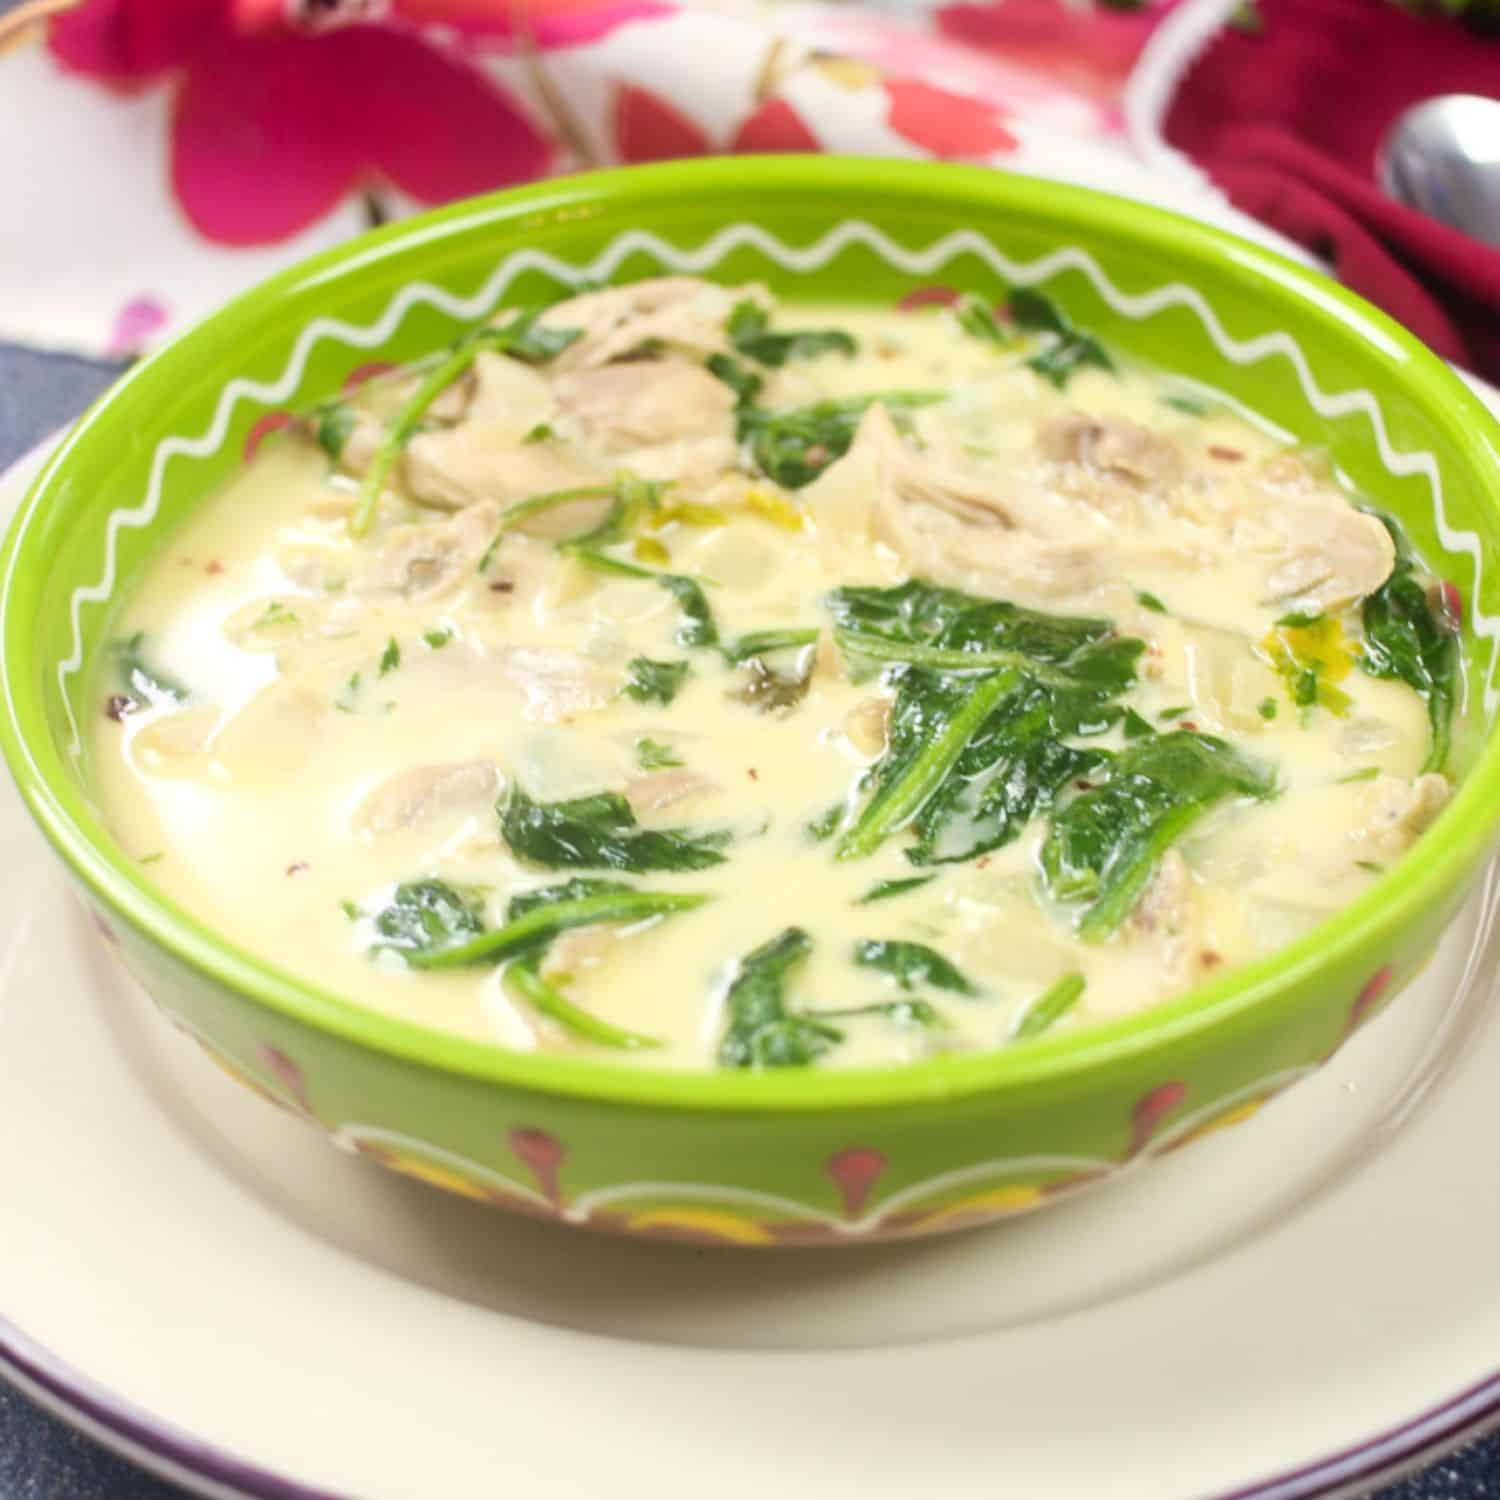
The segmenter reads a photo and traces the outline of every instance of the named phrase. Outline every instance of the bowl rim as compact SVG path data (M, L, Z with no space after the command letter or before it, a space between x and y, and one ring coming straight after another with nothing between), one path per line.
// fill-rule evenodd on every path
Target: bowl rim
M409 1065L549 1095L708 1112L821 1112L905 1105L1042 1086L1132 1060L1249 1016L1327 969L1353 959L1445 894L1476 867L1500 818L1500 725L1491 729L1476 763L1433 828L1367 891L1277 952L1144 1011L1059 1037L897 1066L752 1072L667 1068L517 1051L405 1021L290 974L219 934L155 889L113 840L61 758L47 725L40 673L25 670L43 569L29 564L36 517L58 502L74 455L91 444L117 404L145 389L190 378L197 349L259 319L266 304L367 266L425 239L433 243L482 228L521 230L528 216L692 193L742 198L749 187L784 195L825 193L836 176L840 194L897 194L995 211L1067 218L1161 251L1164 277L1210 261L1270 285L1280 307L1341 326L1344 337L1363 337L1370 358L1385 361L1459 452L1500 537L1500 424L1443 361L1387 316L1324 276L1209 224L1096 190L976 166L821 156L712 158L592 172L462 201L361 236L282 270L193 325L123 376L81 417L29 487L0 550L0 746L26 803L57 853L97 898L170 956L244 999L302 1025Z

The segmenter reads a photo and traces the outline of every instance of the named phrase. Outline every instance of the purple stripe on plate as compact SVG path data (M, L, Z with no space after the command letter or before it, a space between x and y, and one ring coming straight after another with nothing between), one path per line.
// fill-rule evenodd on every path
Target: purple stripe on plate
M0 1370L55 1404L60 1416L82 1422L94 1438L136 1460L161 1467L176 1482L207 1481L216 1492L250 1500L357 1500L352 1496L315 1488L270 1472L194 1438L112 1394L39 1346L11 1323L0 1316ZM1500 1374L1496 1373L1420 1416L1327 1457L1216 1496L1212 1500L1318 1500L1369 1487L1383 1477L1392 1478L1419 1460L1432 1460L1500 1419Z
M56 1405L59 1415L86 1423L92 1436L138 1461L157 1461L178 1484L199 1478L217 1487L217 1492L251 1500L356 1500L351 1496L315 1488L270 1472L194 1438L111 1393L42 1348L5 1318L0 1317L0 1374L13 1373L22 1387L30 1387Z

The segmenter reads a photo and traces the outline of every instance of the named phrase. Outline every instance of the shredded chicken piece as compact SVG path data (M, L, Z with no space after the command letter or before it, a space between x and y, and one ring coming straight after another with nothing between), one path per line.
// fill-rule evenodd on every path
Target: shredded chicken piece
M633 362L587 369L559 377L554 388L571 427L584 444L647 479L709 483L733 467L739 454L732 419L734 399L727 386L696 364L669 360Z
M1350 835L1361 858L1392 858L1401 854L1429 827L1451 798L1451 786L1441 774L1426 773L1409 782L1397 776L1381 775L1362 788L1359 800L1360 826Z
M1122 479L1139 489L1161 491L1182 480L1185 468L1183 456L1172 440L1134 422L1119 418L1093 417L1076 411L1063 414L1044 423L1038 433L1038 445L1044 456L1054 463L1066 463Z
M1193 877L1181 853L1173 848L1162 858L1128 922L1129 932L1155 942L1160 947L1160 970L1165 988L1172 992L1187 987L1203 971L1203 916Z
M497 532L501 511L500 505L490 502L470 506L445 520L401 526L393 530L381 547L368 573L355 583L361 594L395 593L411 600L430 600L459 587L474 576L480 559Z
M362 800L352 819L356 831L372 836L412 829L445 812L484 805L493 801L501 788L500 772L489 760L417 767L386 779Z
M845 722L845 732L851 744L863 754L874 757L884 750L888 741L892 707L890 699L882 697L873 697L860 702L848 715Z
M557 401L544 377L516 360L484 352L476 358L474 393L461 422L414 437L405 449L401 467L406 489L421 503L454 510L488 499L507 505L533 495L607 481L609 472L577 452L553 442L526 443L525 436L557 415Z
M719 785L687 769L672 769L652 773L631 779L625 786L625 795L634 812L639 816L664 809L691 798L718 792Z
M1261 513L1260 522L1281 536L1283 543L1266 575L1266 600L1303 609L1327 610L1352 603L1379 588L1389 578L1396 560L1392 536L1377 518L1353 509L1338 492L1328 492L1326 497L1284 502Z
M728 351L725 325L736 302L749 298L769 307L769 295L759 286L727 288L697 278L676 276L651 279L574 297L549 308L538 321L546 328L581 329L583 334L550 362L551 371L561 373L601 366L626 357L643 348L660 346L689 353L700 362L711 354Z
M856 434L855 443L872 446L880 462L886 487L895 502L905 505L924 505L936 508L970 525L1009 529L1017 525L1011 511L1001 499L967 476L947 471L917 455L902 438L885 406L878 402L868 409Z
M526 698L526 718L546 722L558 722L578 713L601 708L614 699L618 680L610 673L574 653L546 648L514 645L503 648L493 659L504 679L512 686L520 689Z

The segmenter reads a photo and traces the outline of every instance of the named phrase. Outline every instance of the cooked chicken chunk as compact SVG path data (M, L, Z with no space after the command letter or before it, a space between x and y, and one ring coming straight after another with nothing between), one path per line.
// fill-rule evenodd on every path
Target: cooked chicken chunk
M357 581L356 588L360 594L394 593L410 600L430 600L458 587L473 578L479 561L497 532L502 508L497 503L489 502L469 507L442 521L401 526L394 529L381 547L368 573Z
M1136 937L1153 943L1158 949L1164 991L1172 992L1185 988L1202 974L1204 917L1194 879L1182 854L1173 848L1162 858L1128 922L1128 931Z
M1038 431L1038 447L1045 457L1054 463L1075 465L1093 472L1125 480L1137 488L1161 491L1180 481L1185 469L1183 456L1172 440L1124 418L1093 417L1074 410L1045 422Z
M1427 773L1410 782L1395 776L1382 775L1363 787L1359 798L1361 822L1352 837L1363 858L1392 858L1402 853L1431 825L1451 797L1451 787L1442 775Z
M550 442L526 443L525 436L557 415L557 402L549 385L539 374L517 361L484 352L475 360L475 391L461 422L413 438L405 452L402 475L412 496L423 503L455 510L488 499L507 505L534 495L608 480L610 470L575 451Z
M664 809L686 800L719 791L717 784L688 769L670 769L631 779L625 786L625 795L634 812L639 816Z
M539 320L542 327L581 329L583 334L550 362L550 369L558 374L600 366L626 357L645 346L684 351L699 360L728 349L726 323L736 303L748 297L767 304L767 295L761 287L724 287L695 278L678 276L657 278L580 295L550 307Z
M501 787L501 777L495 764L485 761L417 767L386 779L362 800L352 818L353 827L362 834L377 836L416 828L440 814L472 807L476 810L494 801Z

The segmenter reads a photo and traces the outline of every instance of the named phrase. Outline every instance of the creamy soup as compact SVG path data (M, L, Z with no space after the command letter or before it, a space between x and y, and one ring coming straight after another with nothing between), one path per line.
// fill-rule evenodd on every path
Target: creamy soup
M1141 1010L1279 947L1367 888L1442 809L1458 647L1445 602L1389 524L1352 502L1321 455L1292 448L1223 399L1120 359L1037 294L1016 293L1002 316L974 298L909 314L778 305L761 289L670 278L580 295L538 313L510 311L421 366L376 378L277 435L179 530L121 607L93 686L92 771L111 825L164 891L238 943L288 971L377 1010L505 1047L701 1068L879 1064L1016 1044Z

